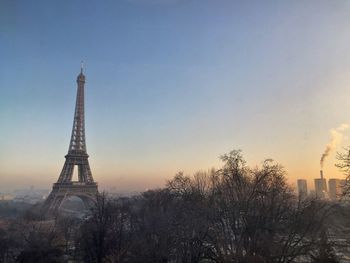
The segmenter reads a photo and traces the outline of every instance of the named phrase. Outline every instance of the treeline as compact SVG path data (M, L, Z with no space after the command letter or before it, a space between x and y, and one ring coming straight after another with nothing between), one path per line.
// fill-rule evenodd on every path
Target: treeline
M9 226L0 233L0 262L77 262L167 262L171 263L218 262L257 262L338 262L328 237L327 226L325 220L331 211L330 206L319 200L307 199L301 200L297 198L286 181L285 172L282 167L271 160L265 160L260 167L248 167L240 151L233 151L229 154L222 156L223 165L221 169L197 173L191 177L179 172L163 189L148 191L131 198L112 199L105 194L99 195L95 206L88 217L83 220L62 217L55 220L46 222L21 219Z

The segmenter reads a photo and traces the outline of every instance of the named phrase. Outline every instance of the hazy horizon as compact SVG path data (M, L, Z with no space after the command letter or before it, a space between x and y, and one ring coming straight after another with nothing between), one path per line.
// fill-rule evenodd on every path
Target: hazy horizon
M1 57L0 82L0 191L31 186L50 189L60 174L68 148L73 119L76 90L76 77L80 70L80 60L84 61L84 71L86 76L85 99L87 149L93 176L102 188L115 187L117 191L138 191L162 186L180 170L188 174L222 165L218 157L235 149L241 149L250 166L258 165L266 158L272 158L286 168L289 182L294 186L298 178L309 179L309 189L313 187L313 179L319 176L320 158L331 138L331 131L343 124L350 124L350 51L350 1L256 1L140 0L105 1L102 5L80 0L68 3L40 1L35 3L4 0L0 2L0 51ZM335 166L335 153L350 144L350 129L338 130L338 136L324 165L325 178L342 178L341 174Z

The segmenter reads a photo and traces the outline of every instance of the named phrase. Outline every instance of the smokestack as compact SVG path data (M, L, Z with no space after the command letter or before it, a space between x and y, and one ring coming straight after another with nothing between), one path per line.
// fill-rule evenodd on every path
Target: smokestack
M320 176L322 180L323 178L323 170L320 170Z

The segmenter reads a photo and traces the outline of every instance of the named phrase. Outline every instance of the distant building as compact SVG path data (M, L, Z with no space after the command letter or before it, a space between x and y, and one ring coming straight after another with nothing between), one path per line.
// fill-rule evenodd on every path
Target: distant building
M298 189L298 193L300 198L306 198L308 194L307 184L307 180L303 179L298 179L297 181Z
M318 198L322 198L322 199L326 197L327 193L327 184L326 179L323 178L323 172L321 169L320 174L320 176L321 178L314 179L315 185L315 189L316 197Z
M314 179L315 183L315 193L317 198L324 198L326 197L327 189L327 184L326 179L316 178L318 179Z
M0 200L3 201L9 201L14 199L14 196L10 194L0 194Z
M328 183L329 191L329 195L330 199L335 200L340 198L342 194L343 190L343 187L345 183L345 180L339 179L329 179Z

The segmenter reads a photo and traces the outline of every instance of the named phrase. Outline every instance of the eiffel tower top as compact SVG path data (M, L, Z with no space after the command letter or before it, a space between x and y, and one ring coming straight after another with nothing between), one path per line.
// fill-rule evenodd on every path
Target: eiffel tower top
M81 155L87 155L86 149L85 132L85 127L84 104L84 92L85 76L83 73L83 64L81 64L81 71L77 78L77 94L76 101L74 118L72 131L68 154Z
M83 73L83 60L81 63L81 71L77 78L77 82L79 85L79 82L84 82L85 84L85 75Z

